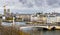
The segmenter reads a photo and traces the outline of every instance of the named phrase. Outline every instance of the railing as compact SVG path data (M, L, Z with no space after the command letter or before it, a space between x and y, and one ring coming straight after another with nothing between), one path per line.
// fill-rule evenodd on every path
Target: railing
M20 25L20 27L31 26L59 26L56 24L28 24L24 25Z

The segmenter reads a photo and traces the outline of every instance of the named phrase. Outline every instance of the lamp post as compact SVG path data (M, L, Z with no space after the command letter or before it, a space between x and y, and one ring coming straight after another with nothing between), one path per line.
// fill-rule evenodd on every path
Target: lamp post
M13 15L13 21L12 25L14 28L15 24L15 17Z

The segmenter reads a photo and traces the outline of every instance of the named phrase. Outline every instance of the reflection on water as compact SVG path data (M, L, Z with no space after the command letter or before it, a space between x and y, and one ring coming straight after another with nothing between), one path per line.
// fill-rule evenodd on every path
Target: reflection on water
M60 30L49 31L45 30L47 31L40 30L42 31L35 31L31 30L26 32L31 34L29 35L60 35Z
M0 25L5 26L12 26L12 23L2 22L2 24Z
M5 26L12 26L12 23L2 22L2 24L0 25ZM15 25L19 26L20 25L25 25L25 22L15 22Z

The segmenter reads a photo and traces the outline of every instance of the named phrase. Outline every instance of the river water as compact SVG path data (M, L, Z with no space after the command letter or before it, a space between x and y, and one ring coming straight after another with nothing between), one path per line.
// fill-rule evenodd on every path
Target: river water
M27 31L27 33L29 33L31 35L60 35L60 30L49 31L45 30L47 31L40 30L42 31L34 31L30 30L32 31Z
M60 35L60 30L42 30L42 29L38 31L39 30L33 30L36 28L23 28L22 31L30 34L31 35ZM0 25L5 26L11 26L12 23L1 22L3 23ZM21 25L25 25L25 22L16 22L14 23L18 26Z

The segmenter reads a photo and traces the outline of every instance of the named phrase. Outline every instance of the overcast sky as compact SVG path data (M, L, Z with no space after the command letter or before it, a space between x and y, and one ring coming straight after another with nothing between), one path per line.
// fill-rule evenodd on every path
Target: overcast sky
M60 12L60 0L0 0L0 11L1 15L4 11L3 12L3 7L5 4L7 9L10 8L11 12L18 13L25 13L29 14L39 12L55 12L53 11L58 12Z

